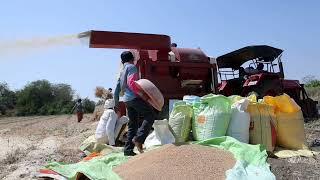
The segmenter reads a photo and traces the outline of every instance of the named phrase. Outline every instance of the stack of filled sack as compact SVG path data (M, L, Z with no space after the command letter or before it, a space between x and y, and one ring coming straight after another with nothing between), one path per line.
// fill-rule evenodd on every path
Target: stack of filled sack
M234 96L227 97L220 95L209 94L203 97L191 96L185 96L182 101L177 101L174 105L168 121L163 121L160 123L155 122L155 129L159 128L156 124L161 124L162 130L154 133L146 139L146 144L147 148L152 137L160 139L165 139L161 142L172 143L172 142L181 143L194 140L200 141L216 137L227 136L233 137L243 143L260 144L264 146L268 152L273 152L276 145L289 149L307 149L304 131L304 121L300 107L288 95L284 94L276 97L266 96L262 99L257 100L254 95L248 97ZM164 144L159 141L158 144Z

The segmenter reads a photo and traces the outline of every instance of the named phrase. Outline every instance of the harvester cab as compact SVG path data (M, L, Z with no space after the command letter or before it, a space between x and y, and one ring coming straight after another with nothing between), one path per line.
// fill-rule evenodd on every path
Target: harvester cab
M273 96L279 95L285 93L289 95L301 106L304 117L309 118L318 118L317 102L308 97L302 83L301 85L298 80L288 80L284 79L284 72L281 57L283 50L269 46L263 45L257 46L248 46L221 56L216 59L217 63L220 82L218 85L218 93L228 96L235 95L247 96L253 94L257 95L258 99L268 95Z
M262 45L264 46L248 46L224 55L217 58L218 70L220 79L220 83L218 87L219 93L227 95L233 95L235 94L245 96L254 93L259 96L272 95L276 95L282 92L280 87L281 83L280 82L284 77L281 59L282 50L268 46Z

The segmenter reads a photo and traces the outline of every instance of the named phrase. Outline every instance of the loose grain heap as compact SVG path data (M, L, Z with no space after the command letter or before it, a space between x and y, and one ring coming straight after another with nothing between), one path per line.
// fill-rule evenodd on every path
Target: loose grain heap
M166 180L173 179L188 179L192 180L199 179L225 179L225 171L232 168L235 164L235 160L230 152L229 152L215 148L199 145L177 145L169 144L162 147L131 158L126 162L112 169L124 180L129 179L141 180L160 179Z

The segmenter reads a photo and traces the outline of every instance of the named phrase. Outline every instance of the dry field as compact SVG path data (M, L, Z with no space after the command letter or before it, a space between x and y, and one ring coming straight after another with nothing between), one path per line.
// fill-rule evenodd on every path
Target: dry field
M302 157L295 157L283 159L279 159L269 158L268 161L271 166L271 170L275 175L278 180L306 180L304 179L319 180L320 178L320 155L316 155L316 156L310 158ZM320 140L320 120L315 121L309 122L305 124L305 130L307 141L309 145L316 139Z
M0 118L0 179L12 180L19 179L32 179L35 172L49 161L53 160L57 161L72 162L77 162L81 159L83 155L79 148L82 141L94 133L96 125L97 124L89 121L91 114L86 114L82 123L77 123L75 116L62 115L60 116L44 116L20 117ZM284 159L279 159L269 158L268 161L271 165L271 169L278 179L320 179L320 155L310 158L299 157ZM320 139L320 121L314 121L306 124L306 135L309 144L316 139Z
M1 118L0 121L0 179L14 180L15 179L32 179L35 172L49 161L77 162L82 158L82 153L79 149L79 146L84 139L93 134L96 126L94 123L89 121L90 115L85 115L83 120L81 123L77 123L76 116L62 115L60 116L43 116L23 117Z

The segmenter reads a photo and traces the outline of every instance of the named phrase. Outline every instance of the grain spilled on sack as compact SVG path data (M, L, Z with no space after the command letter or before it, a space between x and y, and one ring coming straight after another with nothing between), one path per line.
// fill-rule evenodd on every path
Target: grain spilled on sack
M210 147L199 145L179 145L169 144L162 147L131 158L126 162L112 169L123 179L127 180L131 179L140 180L161 179L165 180L174 179L183 179L187 180L204 179L225 179L225 174L226 170L230 169L235 165L235 160L233 156L230 152Z

